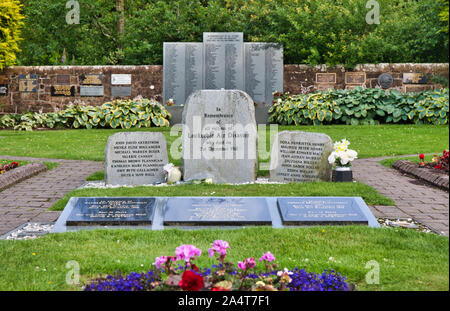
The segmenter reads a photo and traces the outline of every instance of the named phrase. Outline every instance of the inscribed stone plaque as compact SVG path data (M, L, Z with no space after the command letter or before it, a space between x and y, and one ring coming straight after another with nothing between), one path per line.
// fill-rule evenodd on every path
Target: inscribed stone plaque
M35 92L37 91L38 75L28 74L26 75L19 75L19 92Z
M326 181L331 181L332 166L328 162L328 158L333 149L333 143L330 137L324 134L295 131L284 131L277 134L271 150L270 175L270 180L278 182L298 182L317 181L321 180Z
M403 83L406 84L425 84L427 81L427 77L425 74L421 73L403 73Z
M131 85L131 74L112 74L111 77L111 84L114 85Z
M56 78L56 84L59 85L65 85L70 84L70 75L57 75Z
M9 80L8 82L8 76L6 75L0 75L0 84L8 84Z
M335 84L336 82L336 73L316 73L316 83L319 84Z
M256 150L257 150L257 132L253 100L245 92L237 90L202 90L194 93L189 97L183 111L183 122L184 126L182 134L184 180L198 180L210 178L216 183L238 183L251 182L255 180L258 166Z
M378 83L383 89L387 89L392 86L394 80L393 79L392 75L391 75L387 73L382 73L378 78Z
M357 85L365 84L366 80L366 73L364 72L346 72L345 75L345 83L348 84L359 84Z
M221 33L219 32L213 33L203 32L204 56L204 89L231 89L244 90L244 56L243 33Z
M55 85L51 87L51 96L55 96L53 97L60 96L75 96L75 86L65 85Z
M334 89L335 87L334 85L322 84L318 84L315 86L316 90L321 90L325 91L330 89Z
M405 85L403 86L403 90L405 93L412 92L421 92L429 90L433 90L433 85Z
M369 222L358 203L354 198L338 197L322 197L309 198L278 198L277 203L281 218L284 225L344 225L357 224L368 225Z
M82 74L80 77L80 84L85 85L102 85L102 74Z
M8 84L0 84L0 96L4 96L8 95Z
M265 198L260 198L216 197L207 197L197 198L193 197L191 198L169 198L166 207L164 218L164 225L220 225L224 226L229 225L272 225L270 213Z
M102 86L80 86L80 96L104 96L104 87Z
M163 60L163 92L164 104L171 98L174 102L176 106L184 105L187 98L194 92L203 88L203 43L164 43Z
M164 165L168 164L167 145L163 134L158 132L120 132L109 137L105 152L105 176L106 184L119 185L141 185L157 183L161 183L165 181L165 174L163 168Z
M66 226L100 225L151 225L155 202L155 198L129 198L125 197L121 198L105 198L78 198L78 199L71 213L66 221Z
M111 89L111 95L114 97L130 97L131 95L131 86L112 86Z
M245 90L251 97L254 101L263 106L272 104L273 98L273 93L278 92L283 93L283 50L281 45L269 43L244 43L245 53Z

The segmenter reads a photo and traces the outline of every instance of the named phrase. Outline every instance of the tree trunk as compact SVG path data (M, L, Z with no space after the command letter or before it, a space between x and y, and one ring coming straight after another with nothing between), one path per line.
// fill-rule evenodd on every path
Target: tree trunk
M117 11L119 14L118 27L118 31L119 35L122 35L124 32L124 22L125 24L124 17L124 1L126 0L116 0L116 7Z

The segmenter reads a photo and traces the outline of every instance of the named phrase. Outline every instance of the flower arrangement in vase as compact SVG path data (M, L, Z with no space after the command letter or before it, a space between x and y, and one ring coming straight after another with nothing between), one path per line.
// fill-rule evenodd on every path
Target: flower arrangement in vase
M329 163L335 166L334 176L334 180L338 182L349 182L353 179L351 166L351 162L357 158L358 153L354 150L347 148L351 144L347 139L343 139L334 143L333 147L333 151L328 158Z

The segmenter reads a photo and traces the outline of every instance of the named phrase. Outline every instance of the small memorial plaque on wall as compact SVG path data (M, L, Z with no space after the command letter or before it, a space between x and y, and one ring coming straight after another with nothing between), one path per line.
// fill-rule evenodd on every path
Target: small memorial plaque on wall
M70 84L70 75L57 75L56 78L56 84L59 85L66 85Z
M91 96L104 96L104 87L102 86L80 86L80 96L86 96L84 97Z
M403 83L406 84L426 84L427 82L427 77L425 74L421 73L403 73Z
M112 74L111 77L111 84L114 85L131 85L131 74Z
M335 84L336 82L336 73L316 73L316 83L319 84Z
M65 85L55 85L51 87L51 96L57 97L58 96L67 96L71 97L75 96L75 86Z
M19 92L37 92L38 76L36 75L30 74L26 74L28 75L19 75Z
M131 95L131 86L112 86L111 89L111 95L114 97L130 97Z
M80 84L85 85L102 85L102 74L82 74L80 77Z
M345 75L345 82L346 84L359 85L365 84L366 80L366 73L364 72L346 72Z
M6 75L0 75L0 84L8 84L8 76Z

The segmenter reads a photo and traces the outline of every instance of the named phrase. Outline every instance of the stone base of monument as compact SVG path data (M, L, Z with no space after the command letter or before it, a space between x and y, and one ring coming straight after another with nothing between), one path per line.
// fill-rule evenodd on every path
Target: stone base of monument
M296 226L331 225L366 225L370 227L381 227L361 197L129 197L114 197L84 198L72 197L52 229L52 233L104 228L118 228L160 230L171 228L176 228L188 230L211 228L229 229L251 226L270 226L274 228L280 228Z

